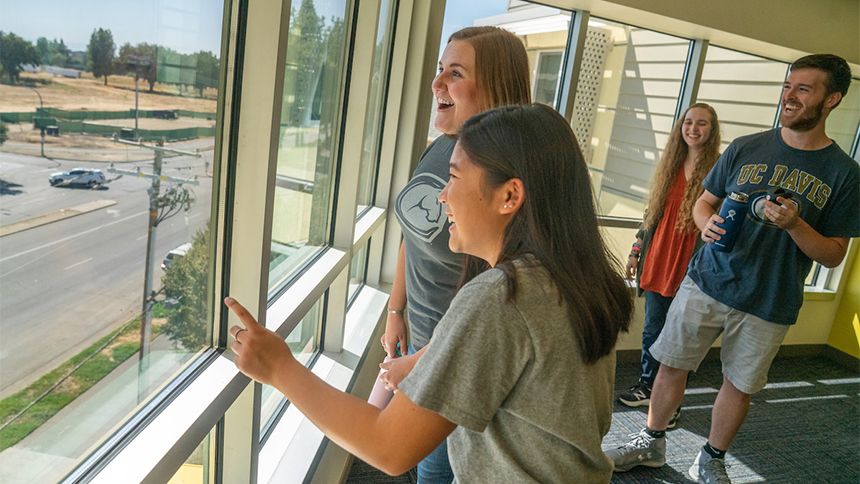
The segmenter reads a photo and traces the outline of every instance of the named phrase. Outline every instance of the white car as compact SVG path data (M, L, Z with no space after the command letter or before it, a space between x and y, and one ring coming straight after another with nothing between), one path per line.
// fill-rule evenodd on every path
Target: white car
M85 186L90 188L94 188L105 183L106 179L103 173L99 169L85 168L74 168L73 170L54 173L50 175L49 182L52 186Z
M167 270L171 265L180 259L185 256L190 249L192 245L191 243L185 243L174 249L169 252L163 261L161 267L163 270Z

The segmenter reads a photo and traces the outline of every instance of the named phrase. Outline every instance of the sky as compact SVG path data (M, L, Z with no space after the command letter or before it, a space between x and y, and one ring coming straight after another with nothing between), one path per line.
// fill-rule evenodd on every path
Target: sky
M0 31L13 33L34 43L40 37L62 39L72 51L85 51L91 35L96 28L111 29L117 49L126 42L133 44L144 42L166 46L182 53L191 53L203 50L219 55L223 6L223 0L45 0L3 0L0 6ZM475 0L468 2L448 0L440 48L440 57L449 36L463 27L471 26L474 19L506 13L508 0ZM345 0L313 0L317 13L326 18L343 16ZM297 7L301 0L292 0Z
M111 30L117 49L126 42L133 44L144 42L166 46L182 53L193 53L202 50L212 52L219 57L223 6L223 0L72 0L2 0L0 7L0 31L13 33L34 43L40 37L63 39L67 47L74 51L85 51L91 35L95 29L102 28Z
M508 0L473 0L466 2L455 0L447 0L446 5L445 17L444 21L439 53L440 58L450 35L463 28L472 26L475 19L493 16L503 14L507 12Z

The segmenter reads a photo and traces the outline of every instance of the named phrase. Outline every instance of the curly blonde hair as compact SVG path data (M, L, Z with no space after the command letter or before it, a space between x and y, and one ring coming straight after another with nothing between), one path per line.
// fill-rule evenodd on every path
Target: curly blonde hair
M676 229L683 233L690 233L698 230L693 219L693 208L696 201L704 191L703 180L710 171L719 157L721 140L719 119L713 107L704 103L693 103L684 113L675 124L670 134L667 145L657 166L652 184L645 222L645 228L654 228L662 218L668 195L679 172L683 168L688 152L688 146L683 138L682 129L687 114L691 109L700 108L707 110L710 114L711 130L710 136L701 148L696 160L692 176L687 180L682 205L676 223Z

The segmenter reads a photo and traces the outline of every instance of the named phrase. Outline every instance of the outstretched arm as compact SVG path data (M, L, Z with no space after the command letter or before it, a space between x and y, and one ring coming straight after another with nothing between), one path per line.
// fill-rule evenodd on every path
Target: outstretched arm
M240 371L257 381L273 386L284 394L294 405L332 440L348 451L390 475L399 475L413 467L443 442L457 426L440 415L415 404L401 392L397 393L385 409L380 410L357 398L331 387L294 359L288 346L279 335L263 327L235 300L228 297L224 302L239 318L246 328L234 326L229 330L236 340L230 345L236 356L234 362ZM410 427L410 438L403 439L401 429Z

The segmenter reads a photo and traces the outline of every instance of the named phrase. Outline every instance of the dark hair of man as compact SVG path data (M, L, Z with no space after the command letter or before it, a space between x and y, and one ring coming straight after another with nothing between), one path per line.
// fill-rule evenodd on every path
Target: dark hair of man
M459 132L458 143L470 160L483 171L485 188L491 191L513 178L521 179L524 189L524 201L507 226L497 267L504 271L507 287L506 302L516 301L517 277L514 261L530 253L547 270L559 293L559 301L566 304L573 330L578 338L584 362L591 365L613 351L619 332L628 330L633 307L632 297L620 273L620 264L607 248L599 232L589 173L575 136L566 120L550 107L540 104L499 107L475 116L466 122ZM460 287L489 266L475 257L467 256Z
M825 85L827 91L827 95L837 92L841 93L843 100L846 95L851 82L851 70L846 60L838 56L831 54L813 54L797 59L791 66L792 71L799 69L809 68L821 70L828 76ZM836 107L841 103L841 99L832 107Z
M476 81L482 110L504 105L523 104L531 102L528 56L523 42L514 34L498 27L488 26L464 28L451 35L448 41L464 41L471 45L475 51L475 61Z

